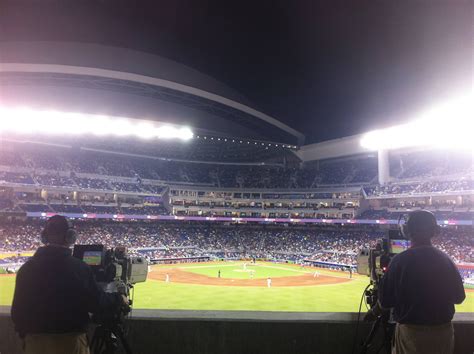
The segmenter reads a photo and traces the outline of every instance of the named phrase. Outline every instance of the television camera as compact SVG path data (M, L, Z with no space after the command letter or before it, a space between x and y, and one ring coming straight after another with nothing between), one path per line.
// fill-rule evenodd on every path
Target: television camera
M382 344L385 348L387 352L390 352L391 339L393 335L394 324L391 318L392 316L391 311L384 311L378 305L379 291L381 284L383 278L388 269L390 262L394 256L408 249L411 245L410 241L404 238L399 229L390 229L385 238L378 240L374 248L367 249L363 249L359 252L357 260L357 270L359 274L365 274L370 277L370 283L364 291L363 297L365 296L366 302L370 308L369 310L376 318L371 330L363 345L361 353L367 353L377 330L381 324L384 335L384 341Z
M117 294L129 298L131 289L133 289L134 284L146 281L148 270L148 263L144 257L132 257L128 255L125 247L118 247L107 250L104 245L74 245L73 256L84 261L92 270L96 280L99 285L105 292ZM124 320L131 310L132 301L130 299L127 304L123 303L115 313L97 313L93 315L92 320L98 324L91 341L91 349L93 354L102 353L110 354L114 353L117 348L118 339L120 339L127 354L132 353L130 348L125 338L123 327Z
M370 249L363 249L359 252L357 260L357 270L359 274L365 274L370 277L370 282L371 288L366 291L367 304L372 308L377 303L379 286L384 275L388 269L389 263L394 256L404 251L410 247L410 241L403 238L403 237L398 229L392 229L387 232L386 237L377 241L376 246Z
M148 270L148 264L144 257L132 257L128 256L127 251L125 247L119 247L106 250L104 245L74 245L73 256L82 260L91 267L96 280L105 292L117 292L126 296L129 296L129 290L133 288L133 284L146 281Z

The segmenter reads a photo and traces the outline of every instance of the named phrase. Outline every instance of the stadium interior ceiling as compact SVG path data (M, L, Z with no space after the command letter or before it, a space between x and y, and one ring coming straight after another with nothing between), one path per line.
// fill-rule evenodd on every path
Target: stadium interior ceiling
M304 142L304 135L276 119L256 110L247 100L230 88L205 75L183 65L158 56L120 48L114 48L90 44L72 43L16 43L2 42L0 46L2 54L0 72L3 101L13 106L26 104L31 108L132 117L191 126L198 135L210 135L283 144L299 145ZM125 63L140 63L133 66Z

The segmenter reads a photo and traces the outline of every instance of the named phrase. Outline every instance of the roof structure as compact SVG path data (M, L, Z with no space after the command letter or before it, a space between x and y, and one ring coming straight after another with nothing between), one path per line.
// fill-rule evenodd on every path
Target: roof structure
M93 113L100 113L150 119L177 124L188 124L194 128L225 135L299 145L304 142L304 135L274 118L254 108L247 99L232 89L208 76L186 66L158 56L126 49L109 47L93 44L49 42L1 42L0 47L0 82L2 89L2 104L28 106L33 108L52 109Z

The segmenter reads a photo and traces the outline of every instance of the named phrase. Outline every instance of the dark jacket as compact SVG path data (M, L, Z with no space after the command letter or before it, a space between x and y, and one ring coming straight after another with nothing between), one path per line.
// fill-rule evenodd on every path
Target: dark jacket
M398 323L422 325L437 325L446 323L451 321L455 312L454 305L462 303L465 297L462 279L456 266L446 254L431 246L422 246L406 250L393 258L383 279L380 294L380 302L383 308L394 308L394 318Z
M95 281L90 267L80 260L72 257L70 249L50 246L38 248L34 256L23 265L18 272L16 279L16 284L11 314L16 330L23 338L26 334L41 333L54 333L85 332L90 319L89 313L116 311L120 305L120 296L116 294L109 294L101 290Z

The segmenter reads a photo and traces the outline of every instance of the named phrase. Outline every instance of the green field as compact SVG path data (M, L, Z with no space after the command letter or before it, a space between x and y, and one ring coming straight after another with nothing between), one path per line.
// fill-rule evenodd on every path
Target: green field
M176 283L172 281L168 283L158 280L149 280L144 283L137 284L135 288L135 308L152 309L216 310L284 311L307 312L357 312L362 292L368 281L368 277L355 275L353 279L347 283L309 286L275 287L224 286L189 284ZM217 278L217 271L221 269L221 276L236 279L249 279L251 270L254 270L254 280L258 282L269 276L273 278L300 275L306 272L313 272L313 270L289 265L265 263L260 263L255 266L249 264L244 272L243 262L217 262L213 264L191 264L171 265L186 271ZM11 276L0 276L0 305L11 305L15 278ZM469 291L463 304L457 307L457 312L474 312L474 292ZM165 274L170 265L154 266L151 274ZM349 274L321 270L317 270L322 274L347 278Z

